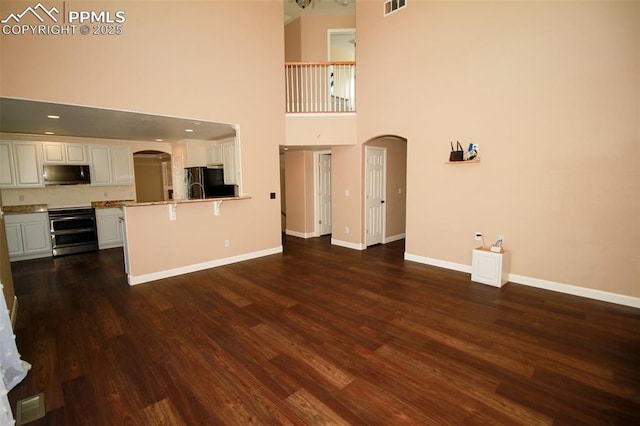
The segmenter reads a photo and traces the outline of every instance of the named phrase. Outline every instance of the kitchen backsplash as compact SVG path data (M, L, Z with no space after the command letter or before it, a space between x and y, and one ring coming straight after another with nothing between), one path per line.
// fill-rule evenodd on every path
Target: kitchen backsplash
M59 207L89 205L94 201L119 200L132 199L136 199L135 185L123 186L98 187L87 185L63 185L59 186L52 186L41 188L2 189L2 201L4 206L18 205L41 204L46 204L50 207Z

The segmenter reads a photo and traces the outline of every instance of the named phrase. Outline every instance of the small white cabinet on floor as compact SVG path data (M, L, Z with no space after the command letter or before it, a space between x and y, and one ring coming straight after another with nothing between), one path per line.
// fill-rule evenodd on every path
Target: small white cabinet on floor
M493 252L488 248L478 248L473 250L472 255L472 271L471 280L477 282L498 287L500 287L506 283L509 269L510 254L507 250L499 253Z

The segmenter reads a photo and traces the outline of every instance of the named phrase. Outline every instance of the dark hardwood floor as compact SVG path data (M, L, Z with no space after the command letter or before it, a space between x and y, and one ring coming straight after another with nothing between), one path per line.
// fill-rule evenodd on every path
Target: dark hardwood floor
M12 263L19 310L15 331L22 358L34 365L28 375L9 395L14 410L18 400L44 391L47 415L32 425L81 425L356 424L379 425L416 424L640 424L640 310L511 284L500 289L471 282L470 275L403 261L403 241L358 251L331 246L327 237L307 240L285 237L285 253L131 287L127 285L121 249L58 258Z

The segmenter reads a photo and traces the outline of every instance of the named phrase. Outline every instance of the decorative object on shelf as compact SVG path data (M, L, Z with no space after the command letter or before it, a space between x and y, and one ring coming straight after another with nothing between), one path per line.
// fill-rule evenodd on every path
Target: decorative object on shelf
M310 5L312 0L295 0L298 5L299 6L304 9L305 8Z
M503 250L504 236L500 235L495 243L493 243L490 249L492 252L499 253L503 252Z
M464 161L464 151L461 144L457 140L457 144L455 150L452 141L451 143L451 151L449 159L450 162L463 161Z
M449 159L446 164L478 163L480 159L478 151L478 145L474 143L469 143L468 148L465 150L459 141L456 142L456 148L451 141L451 150Z
M467 150L464 154L463 159L465 161L469 161L475 159L478 155L477 149L477 145L473 143L470 143Z

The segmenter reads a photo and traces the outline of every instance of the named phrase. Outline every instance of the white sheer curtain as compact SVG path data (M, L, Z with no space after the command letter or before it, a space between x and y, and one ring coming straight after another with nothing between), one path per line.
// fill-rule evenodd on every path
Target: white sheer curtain
M2 377L0 385L0 425L11 425L15 424L7 393L14 387L23 380L31 366L30 364L22 360L16 346L15 338L11 324L9 314L3 292L0 285L0 373Z

